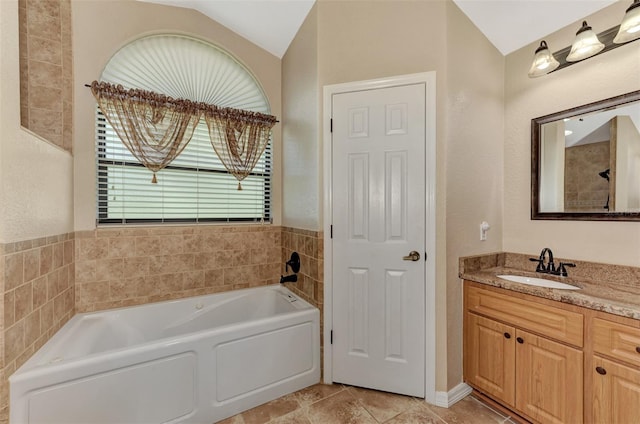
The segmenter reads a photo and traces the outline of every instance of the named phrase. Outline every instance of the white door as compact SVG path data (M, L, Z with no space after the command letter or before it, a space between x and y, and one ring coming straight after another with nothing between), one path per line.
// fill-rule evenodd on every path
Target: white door
M425 131L425 83L336 94L332 95L332 191L333 195L332 222L333 228L332 270L333 292L332 375L335 382L421 397L425 395Z

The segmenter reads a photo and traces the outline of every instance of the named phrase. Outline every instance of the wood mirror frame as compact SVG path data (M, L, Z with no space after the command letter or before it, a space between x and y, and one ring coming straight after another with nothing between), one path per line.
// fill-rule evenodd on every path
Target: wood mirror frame
M578 220L601 221L640 221L640 212L612 212L608 211L598 212L591 211L587 212L542 212L540 205L541 138L543 125L557 121L569 118L614 108L634 102L640 101L640 90L580 106L559 112L532 119L531 124L531 220Z

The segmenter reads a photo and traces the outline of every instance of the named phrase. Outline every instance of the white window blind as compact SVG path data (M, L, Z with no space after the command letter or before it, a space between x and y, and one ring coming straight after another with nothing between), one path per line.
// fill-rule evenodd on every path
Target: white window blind
M272 147L270 142L252 173L242 181L242 190L237 190L238 182L226 169L216 155L210 141L206 123L202 119L190 142L180 155L165 168L157 173L157 184L151 184L152 173L136 160L126 148L98 108L96 115L97 183L97 224L110 224L181 222L208 222L271 221L271 167ZM269 113L268 103L260 86L246 68L223 50L202 41L178 35L156 35L134 41L115 54L104 69L101 79L130 88L140 88L180 98L211 103L221 106Z
M271 142L253 171L242 183L242 190L237 190L238 182L225 168L216 155L210 141L206 123L201 121L188 145L172 163L157 174L157 184L151 184L152 173L138 162L125 147L99 110L97 114L98 180L98 223L182 222L241 221L270 221L271 167Z

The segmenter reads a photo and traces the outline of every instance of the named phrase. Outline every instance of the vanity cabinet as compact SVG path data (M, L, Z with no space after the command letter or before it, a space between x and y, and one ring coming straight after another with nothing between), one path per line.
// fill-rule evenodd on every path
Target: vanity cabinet
M578 313L502 293L499 289L482 288L477 283L465 282L465 314L464 373L466 382L477 390L531 420L542 423L577 423L583 421L583 315Z
M579 350L521 330L516 330L516 410L540 423L579 423L583 421L582 417L583 407L583 352Z
M640 327L636 321L628 321L629 326L625 323L613 322L596 316L592 320L593 348L593 354L590 368L592 388L592 411L594 423L634 423L640 421Z
M466 317L465 344L464 359L465 375L468 383L484 392L502 401L510 407L515 407L515 328L493 320L469 312Z

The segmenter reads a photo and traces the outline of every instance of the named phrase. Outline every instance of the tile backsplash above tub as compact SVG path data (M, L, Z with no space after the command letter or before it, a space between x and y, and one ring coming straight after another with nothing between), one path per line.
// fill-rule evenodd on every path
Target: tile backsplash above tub
M298 274L298 280L296 283L288 284L288 288L322 311L323 306L324 276L323 233L319 232L282 226L282 263L289 259L293 252L298 252L301 260L301 268Z
M102 228L92 231L76 232L75 260L76 312L84 312L199 295L277 283L282 272L281 255L281 227L265 225L230 226L143 227L110 229Z

